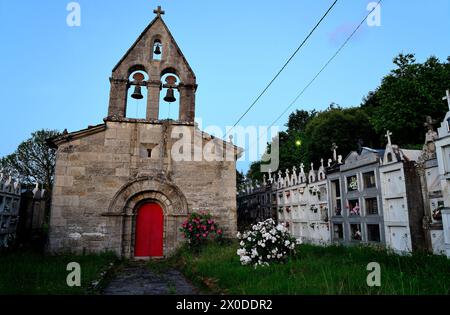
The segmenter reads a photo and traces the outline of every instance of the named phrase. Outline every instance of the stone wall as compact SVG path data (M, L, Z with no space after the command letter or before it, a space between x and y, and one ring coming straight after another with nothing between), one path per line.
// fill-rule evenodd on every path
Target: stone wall
M55 142L58 147L55 180L51 213L49 250L53 252L99 252L108 250L127 257L133 257L134 227L137 207L141 201L158 202L162 207L165 215L164 228L164 252L166 256L184 240L178 229L189 213L195 211L210 211L228 238L236 234L236 214L235 161L174 161L170 155L171 147L176 139L170 139L171 131L176 125L166 122L153 123L128 120L122 121L108 121L104 124L81 132L67 135ZM193 138L197 139L197 145L191 148L191 152L203 146L208 139L191 124L181 124L190 131Z

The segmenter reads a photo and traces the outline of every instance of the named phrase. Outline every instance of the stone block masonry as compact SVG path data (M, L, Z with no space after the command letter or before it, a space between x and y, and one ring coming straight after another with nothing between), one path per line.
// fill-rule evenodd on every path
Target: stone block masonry
M159 13L113 69L108 114L103 123L80 131L65 134L48 142L57 149L56 169L51 211L49 246L50 252L73 252L78 253L112 251L121 257L131 258L135 256L137 222L142 205L149 203L159 206L163 214L163 226L157 229L162 231L163 256L170 255L184 240L179 228L183 221L194 211L210 212L227 237L234 237L237 233L235 159L220 161L178 161L172 158L171 149L176 139L172 139L172 130L177 127L184 127L193 140L191 147L192 155L198 143L204 144L212 138L202 132L194 125L196 77ZM127 118L126 113L128 89L137 84L148 88L147 112L146 119ZM180 111L178 120L158 120L160 92L162 88L179 90ZM217 148L226 147L224 155L237 157L241 149L215 138ZM170 73L178 78L176 84L168 85L162 78ZM130 78L131 74L139 71L148 81L137 82ZM153 45L161 45L162 55L159 60L154 58ZM149 227L153 222L146 222Z

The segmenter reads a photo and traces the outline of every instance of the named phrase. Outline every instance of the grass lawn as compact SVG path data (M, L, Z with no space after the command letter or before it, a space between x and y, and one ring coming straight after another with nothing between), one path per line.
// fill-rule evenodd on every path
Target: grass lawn
M321 247L309 245L299 245L297 255L284 264L280 264L255 269L249 266L241 266L236 252L238 245L233 243L228 245L208 245L198 254L194 254L186 248L182 248L175 256L165 263L180 268L188 278L208 292L243 295L250 294L260 295L271 294L315 294L319 295L328 294L394 294L405 295L428 294L450 294L450 262L447 258L422 254L415 254L411 256L400 256L389 253L384 250L365 247L343 247L339 246ZM378 262L381 267L381 287L368 287L366 280L369 273L366 269L369 262ZM155 263L151 263L150 268L158 268Z
M98 293L94 291L90 292L92 282L100 278L100 273L108 268L110 263L116 260L115 256L111 254L76 256L72 255L54 256L48 256L30 250L17 251L4 253L0 253L0 295L14 295L18 294L37 295L58 294L57 295ZM71 262L76 262L80 264L81 270L81 287L71 287L67 286L66 279L70 271L66 271L67 264Z

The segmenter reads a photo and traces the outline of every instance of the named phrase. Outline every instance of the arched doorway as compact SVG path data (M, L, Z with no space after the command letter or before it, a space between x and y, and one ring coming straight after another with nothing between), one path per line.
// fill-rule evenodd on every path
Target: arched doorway
M163 238L164 216L163 211L160 205L156 203L145 203L140 206L137 212L135 236L135 257L163 257Z

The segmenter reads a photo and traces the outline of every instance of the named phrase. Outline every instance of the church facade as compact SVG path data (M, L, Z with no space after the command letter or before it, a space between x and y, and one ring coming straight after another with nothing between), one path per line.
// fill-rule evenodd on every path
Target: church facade
M161 16L164 12L158 7L155 18L126 53L113 70L110 80L111 85L108 115L102 124L78 131L65 134L49 141L57 150L57 158L51 212L49 244L49 252L93 252L112 251L124 258L161 257L169 255L184 240L179 228L191 212L207 212L212 214L215 220L223 230L224 235L230 237L236 234L236 182L235 161L241 150L228 142L222 141L202 132L195 123L195 97L197 86L196 77ZM160 104L165 92L164 102L173 102L179 98L179 119L160 119ZM127 103L130 97L144 102L146 118L127 118ZM204 158L205 153L213 154L214 158Z

